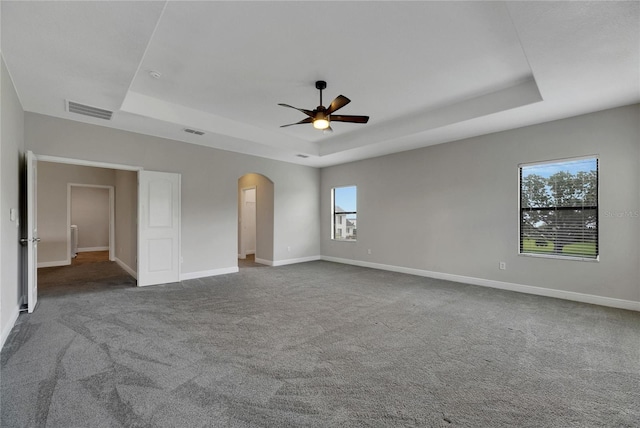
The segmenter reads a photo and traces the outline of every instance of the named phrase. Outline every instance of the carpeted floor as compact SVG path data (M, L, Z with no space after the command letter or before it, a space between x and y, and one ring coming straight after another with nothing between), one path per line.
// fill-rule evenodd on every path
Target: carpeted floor
M240 269L240 273L143 288L130 287L131 283L94 288L82 293L43 293L36 313L21 315L1 354L1 427L596 427L637 427L640 420L640 313L521 294L327 262L312 262L281 267Z
M248 256L247 254L245 259L238 259L238 265L239 269L247 268L251 268L262 267L264 268L268 266L266 265L260 264L255 262L255 255L253 254L249 254Z
M136 281L115 263L108 260L108 252L89 252L85 253L79 253L70 266L51 267L38 269L38 296L40 301L48 296L83 293L89 291L105 291L111 289L127 288L136 286Z

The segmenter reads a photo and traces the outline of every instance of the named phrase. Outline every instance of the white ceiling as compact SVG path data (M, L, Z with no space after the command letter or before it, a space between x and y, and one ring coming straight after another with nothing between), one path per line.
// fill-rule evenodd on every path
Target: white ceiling
M245 1L24 2L2 0L2 52L25 110L38 113L311 166L327 166L640 102L640 2L419 2L301 1L297 2ZM371 116L368 124L333 123L334 134L325 135L308 124L283 128L278 127L304 119L303 113L276 105L284 103L311 110L320 102L315 80L327 80L324 105L341 93L353 101L339 113ZM87 117L65 111L65 99L115 111L111 122ZM205 131L202 137L183 132L185 127ZM149 76L151 70L161 72L159 80Z

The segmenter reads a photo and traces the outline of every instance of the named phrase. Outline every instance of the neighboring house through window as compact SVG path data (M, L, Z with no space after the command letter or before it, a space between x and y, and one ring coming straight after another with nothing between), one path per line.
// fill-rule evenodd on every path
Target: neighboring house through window
M337 187L332 189L332 239L337 240L348 240L355 241L357 236L357 186L346 186L344 187Z
M598 260L599 255L598 212L598 159L593 157L520 165L520 254L580 259Z

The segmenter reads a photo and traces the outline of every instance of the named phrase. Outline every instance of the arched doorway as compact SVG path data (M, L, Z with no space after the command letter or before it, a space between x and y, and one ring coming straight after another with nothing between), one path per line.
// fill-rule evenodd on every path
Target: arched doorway
M272 266L274 250L273 242L274 206L274 185L272 181L263 175L255 173L248 173L238 179L238 258L242 260L251 259L256 263Z

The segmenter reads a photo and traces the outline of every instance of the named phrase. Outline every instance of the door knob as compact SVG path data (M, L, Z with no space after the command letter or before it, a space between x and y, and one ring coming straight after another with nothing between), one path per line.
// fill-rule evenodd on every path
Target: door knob
M21 244L26 245L30 240L31 239L25 238L21 238L20 241ZM41 241L41 238L37 237L35 238L34 238L30 241L36 242L36 243Z

